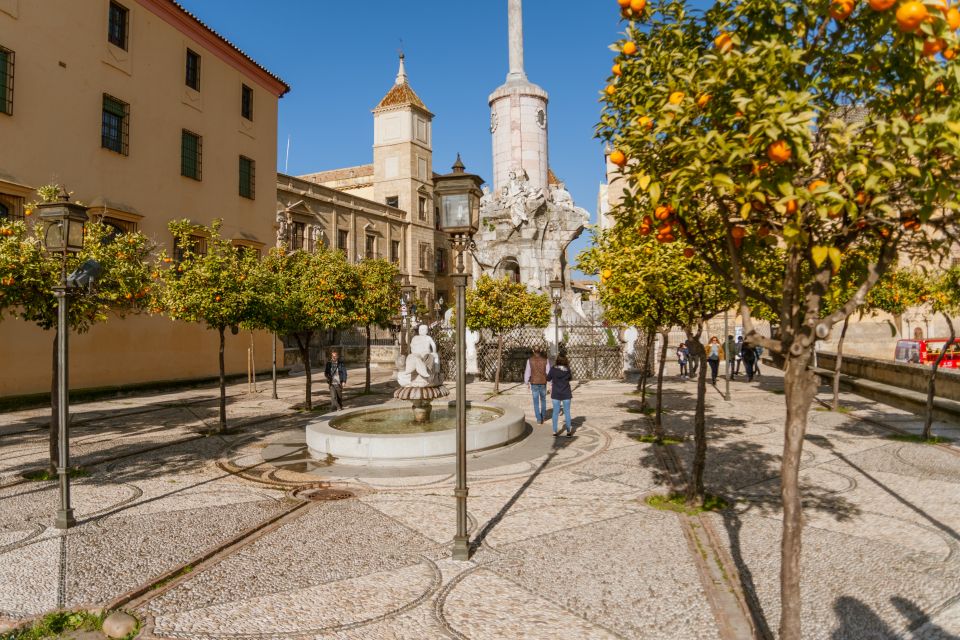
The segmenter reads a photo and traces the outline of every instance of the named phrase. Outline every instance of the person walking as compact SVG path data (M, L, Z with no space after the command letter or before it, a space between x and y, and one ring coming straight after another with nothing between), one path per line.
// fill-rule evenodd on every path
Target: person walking
M740 356L744 365L748 383L753 381L757 356L756 352L753 346L742 340L740 347Z
M534 414L538 424L543 424L546 412L546 393L547 375L551 369L549 361L546 357L544 347L534 347L532 356L527 360L524 375L524 381L532 393Z
M680 370L680 377L684 379L688 377L687 368L689 357L689 352L685 343L681 343L676 351L676 355Z
M566 435L569 439L572 435L570 405L572 394L570 383L572 376L569 366L569 362L566 356L561 355L556 358L555 364L546 375L546 380L551 383L552 411L552 418L553 436L559 436L558 423L559 413L562 407L564 415Z
M760 345L755 345L754 349L756 356L754 364L755 372L756 377L761 375L760 365L760 361L763 353L763 347Z
M711 376L711 383L715 385L718 375L720 361L724 359L724 350L717 336L712 336L710 339L706 348L707 356L707 362L710 368Z
M742 356L742 350L744 342L742 336L739 336L736 338L736 342L734 346L735 354L735 360L733 372L733 376L739 375L741 370Z
M738 346L735 342L733 335L728 335L723 345L723 351L725 355L726 365L726 374L735 375L734 366L736 361ZM724 359L722 355L721 357L722 361Z
M343 407L343 386L347 380L347 370L345 364L340 360L338 351L334 350L331 354L330 360L327 361L324 374L329 387L331 402L331 411L340 411Z

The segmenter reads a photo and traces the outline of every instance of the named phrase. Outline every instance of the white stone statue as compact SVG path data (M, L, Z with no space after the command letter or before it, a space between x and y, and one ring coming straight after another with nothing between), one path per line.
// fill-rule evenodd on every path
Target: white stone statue
M277 212L276 219L278 226L276 245L278 248L288 244L289 226L290 221L288 212L285 210L281 210Z
M485 184L482 188L482 192L483 194L480 201L481 207L482 207L492 202L493 198L492 192L489 186Z
M573 200L571 195L565 188L565 183L560 183L552 188L552 201L562 206L566 205L573 206Z
M639 330L632 326L627 328L623 332L622 341L624 342L623 357L623 370L625 371L632 368L634 360L636 348L636 342L639 337Z
M479 374L477 345L480 338L479 332L467 328L466 332L466 372L469 374Z
M526 188L521 174L517 171L510 171L506 197L509 207L511 222L515 228L519 227L528 220L526 204Z
M452 327L452 317L454 312L453 308L448 308L445 312L443 316L442 326L445 328L449 328Z
M419 325L418 334L410 342L410 353L407 357L404 370L397 375L397 381L403 387L431 387L440 385L440 364L438 350L435 342L427 333L427 325Z

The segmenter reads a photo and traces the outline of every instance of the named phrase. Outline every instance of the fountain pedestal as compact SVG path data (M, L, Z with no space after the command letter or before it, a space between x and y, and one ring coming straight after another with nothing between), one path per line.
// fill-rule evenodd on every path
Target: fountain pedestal
M428 423L430 420L432 408L431 402L435 399L448 396L450 391L442 385L437 386L426 386L422 387L414 386L402 387L394 392L394 398L412 401L415 422L421 424Z

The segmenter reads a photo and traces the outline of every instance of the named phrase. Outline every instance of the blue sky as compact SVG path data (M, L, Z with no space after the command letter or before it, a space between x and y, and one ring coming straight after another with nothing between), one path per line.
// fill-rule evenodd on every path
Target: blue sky
M189 10L292 86L292 91L280 101L278 137L278 170L284 170L287 137L291 138L288 173L296 174L367 163L372 160L372 109L392 85L397 69L397 51L402 40L411 85L434 114L434 170L444 174L460 152L469 171L491 179L488 94L503 82L507 71L507 0L475 0L469 3L444 0L401 0L388 3L329 0L179 0ZM595 223L597 190L603 179L602 145L592 135L599 116L598 96L606 81L614 54L607 48L621 30L615 0L524 0L525 66L529 78L550 92L549 152L552 169L566 184L578 205L588 210ZM573 246L573 255L588 242L588 232Z

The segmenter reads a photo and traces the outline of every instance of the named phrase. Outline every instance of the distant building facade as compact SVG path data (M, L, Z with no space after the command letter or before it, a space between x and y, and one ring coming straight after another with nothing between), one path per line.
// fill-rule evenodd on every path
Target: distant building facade
M274 244L278 100L290 87L171 0L47 0L43 2L0 2L0 217L20 218L39 185L61 183L89 207L89 215L125 231L142 230L157 246L173 252L173 240L166 226L171 219L186 218L203 225L222 217L225 237L262 252ZM217 374L217 342L203 326L143 315L121 320L113 318L71 341L71 384L77 388L205 377ZM0 376L0 396L43 392L50 389L50 355L52 336L31 324L9 319L0 322L0 362L17 364L17 376ZM228 373L245 371L250 336L228 338L226 358ZM270 352L269 334L255 334L255 347L262 355Z

